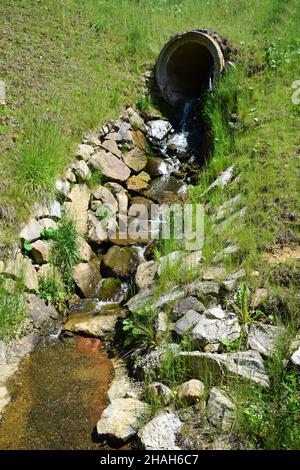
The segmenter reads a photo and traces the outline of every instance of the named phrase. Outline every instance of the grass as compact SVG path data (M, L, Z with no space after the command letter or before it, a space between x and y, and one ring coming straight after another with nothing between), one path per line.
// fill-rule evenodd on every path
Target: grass
M12 338L15 336L19 329L20 325L25 318L27 310L26 309L26 300L24 292L23 279L17 279L15 282L0 276L0 341L8 342Z
M80 259L79 249L78 245L79 241L79 235L77 231L75 222L65 213L60 220L58 225L58 229L55 231L54 238L54 246L52 250L50 264L57 268L63 281L64 285L67 290L71 290L73 283L73 278L72 278L74 266L79 263Z

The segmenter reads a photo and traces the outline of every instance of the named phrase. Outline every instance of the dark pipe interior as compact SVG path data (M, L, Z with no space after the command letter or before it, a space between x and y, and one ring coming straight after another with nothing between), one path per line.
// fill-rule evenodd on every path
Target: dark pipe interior
M197 42L189 42L177 48L171 57L168 63L166 71L168 88L173 91L173 93L180 95L186 99L191 99L199 97L203 91L203 89L207 89L209 85L209 79L213 71L213 57L207 48Z

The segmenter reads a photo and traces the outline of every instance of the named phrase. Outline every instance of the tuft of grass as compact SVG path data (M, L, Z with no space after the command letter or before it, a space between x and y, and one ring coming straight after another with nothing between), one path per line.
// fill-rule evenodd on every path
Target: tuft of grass
M54 238L54 246L51 255L51 264L56 267L57 267L67 290L71 289L73 285L73 280L72 278L74 266L79 263L80 259L79 249L78 247L79 237L74 220L65 213L60 220Z
M102 184L103 180L103 175L101 171L99 170L93 170L92 173L91 177L86 181L87 186L91 189L95 189L98 186Z
M37 295L41 298L47 301L55 304L59 304L65 299L66 295L65 291L64 286L55 269L52 269L52 272L47 276L43 276L39 278L39 285L36 291Z
M155 326L154 326L157 314L156 309L152 306L147 305L142 308L135 311L128 317L123 321L123 330L126 334L125 342L124 343L125 347L130 346L132 347L145 349L156 344L155 331Z
M26 297L24 291L24 284L22 278L19 278L14 281L7 279L0 275L0 340L6 342L7 342L16 335L22 322L25 318L27 313L26 306Z

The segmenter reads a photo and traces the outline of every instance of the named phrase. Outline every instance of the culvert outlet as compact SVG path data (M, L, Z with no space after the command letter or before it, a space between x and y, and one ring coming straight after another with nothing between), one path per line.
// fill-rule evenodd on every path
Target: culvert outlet
M189 100L199 98L205 90L211 88L213 83L223 70L225 62L220 40L216 39L217 34L195 30L176 35L167 42L161 51L156 64L156 79L161 93L165 101L171 105L177 107Z

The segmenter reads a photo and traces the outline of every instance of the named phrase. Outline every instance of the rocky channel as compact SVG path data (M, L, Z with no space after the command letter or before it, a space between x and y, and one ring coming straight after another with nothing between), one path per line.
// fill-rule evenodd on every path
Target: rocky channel
M199 155L189 144L187 123L194 118L195 102L188 102L184 106L176 126L153 111L141 113L129 106L116 121L111 121L85 136L65 174L56 183L57 199L47 204L36 203L31 218L20 232L20 242L31 244L32 248L27 256L20 247L15 248L8 263L0 261L0 273L12 284L22 273L27 291L28 319L18 338L9 345L0 342L0 429L7 433L13 432L12 415L19 417L15 403L19 401L16 384L22 380L26 356L34 351L44 335L50 336L56 349L64 348L60 342L90 340L91 349L99 352L100 342L112 353L118 356L123 320L131 313L150 304L157 310L156 335L158 345L130 357L131 375L128 371L126 359L103 362L107 377L114 368L113 380L100 386L102 396L101 413L93 414L94 423L88 422L97 437L97 445L123 446L135 440L137 445L145 449L242 448L240 441L233 438L236 413L235 401L222 386L223 378L228 375L252 381L264 387L270 386L263 361L274 352L278 332L275 326L259 324L249 328L247 343L242 351L226 352L224 344L238 340L244 333L237 314L226 306L226 299L234 299L246 274L244 269L229 273L223 259L238 252L239 247L231 245L215 255L215 263L204 269L202 252L177 250L159 258L155 257L155 240L149 240L149 232L159 231L160 223L150 210L153 205L183 203L188 197L188 185L196 180L199 169ZM73 277L76 293L68 299L68 314L63 315L36 294L40 277L51 273L50 257L52 242L43 238L44 229L56 229L64 211L73 218L80 236L80 262L75 266ZM161 360L169 350L189 368L189 379L172 390L156 377L146 391L143 380L149 370L154 377ZM179 283L170 287L166 293L157 296L155 291L163 271L180 263L182 274L187 270L197 275L187 282L183 274ZM232 217L243 217L246 211L239 193L214 214L216 223L224 223ZM134 224L140 205L145 209L146 231L141 230L138 238L123 237L124 207L128 210L129 223ZM207 189L223 188L237 181L238 175L234 167L230 167ZM165 407L153 416L146 395L160 396ZM182 350L179 345L181 338L192 338L194 351ZM72 435L65 443L66 448L89 448L75 440ZM34 412L20 407L22 411L23 437L29 432L25 414ZM203 379L208 370L215 384L208 390ZM299 346L298 342L290 359L299 366ZM174 406L174 395L186 406L182 410ZM46 445L35 434L31 445ZM95 367L90 373L99 374L99 362L94 355ZM4 444L0 438L0 446L11 446L11 437L7 435ZM40 387L42 370L35 369ZM99 183L93 186L89 183L98 175ZM262 291L256 307L268 293ZM53 380L61 381L58 373L53 375ZM70 355L78 361L77 352ZM53 446L60 446L56 439ZM145 80L152 79L147 73ZM33 398L32 408L37 405Z

